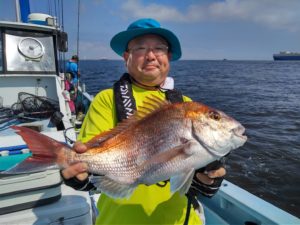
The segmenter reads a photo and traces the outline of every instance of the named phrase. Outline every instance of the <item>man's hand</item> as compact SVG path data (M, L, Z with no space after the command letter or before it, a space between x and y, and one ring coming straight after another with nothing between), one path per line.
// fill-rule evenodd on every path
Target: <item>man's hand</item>
M196 172L195 175L198 180L199 181L207 185L212 185L214 182L216 177L217 178L224 177L226 175L226 171L224 167L221 167L215 170L206 171L202 172Z
M224 167L224 159L220 161L215 161L206 166L206 167L196 170L193 180L193 181L189 190L189 194L193 196L197 196L201 194L208 197L212 197L219 189L226 173L226 171Z
M86 163L76 163L66 168L61 171L61 174L65 180L68 180L75 177L80 181L85 181L83 180L87 179L88 175L87 171L88 167ZM73 146L73 150L77 152L78 153L84 153L86 150L87 152L87 147L82 143L79 141L77 141Z

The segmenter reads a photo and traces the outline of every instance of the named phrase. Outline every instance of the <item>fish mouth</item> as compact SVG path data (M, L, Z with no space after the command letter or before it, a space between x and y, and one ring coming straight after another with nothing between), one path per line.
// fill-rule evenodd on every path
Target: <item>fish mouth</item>
M232 133L233 131L234 135L240 138L245 140L245 141L247 140L247 136L245 134L244 136L245 130L245 128L241 125L237 127L233 129L232 128Z

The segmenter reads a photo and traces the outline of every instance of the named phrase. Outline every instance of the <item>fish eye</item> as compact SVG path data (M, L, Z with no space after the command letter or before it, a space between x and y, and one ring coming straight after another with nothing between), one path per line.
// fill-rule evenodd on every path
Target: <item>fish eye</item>
M221 118L221 116L218 112L214 111L210 111L208 115L210 116L208 117L214 120L219 121Z

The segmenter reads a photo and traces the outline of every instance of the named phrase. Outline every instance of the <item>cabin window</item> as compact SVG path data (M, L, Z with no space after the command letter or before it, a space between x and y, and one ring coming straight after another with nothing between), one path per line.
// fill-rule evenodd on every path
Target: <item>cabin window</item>
M47 73L56 71L55 57L54 44L53 36L50 34L34 32L17 31L13 30L7 30L5 33L5 45L6 67L7 72L43 72Z

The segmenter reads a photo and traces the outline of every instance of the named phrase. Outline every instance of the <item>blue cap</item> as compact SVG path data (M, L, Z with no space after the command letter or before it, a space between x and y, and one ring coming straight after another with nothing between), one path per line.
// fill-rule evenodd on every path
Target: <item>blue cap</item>
M170 50L172 54L172 61L178 60L181 56L181 48L180 43L178 39L174 33L168 30L161 27L160 23L153 19L148 18L144 19L140 19L130 24L126 31L123 31L117 34L111 39L110 46L118 55L122 56L127 49L128 43L133 39L139 36L150 34L155 34L160 36L164 38L168 42Z

